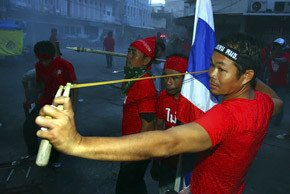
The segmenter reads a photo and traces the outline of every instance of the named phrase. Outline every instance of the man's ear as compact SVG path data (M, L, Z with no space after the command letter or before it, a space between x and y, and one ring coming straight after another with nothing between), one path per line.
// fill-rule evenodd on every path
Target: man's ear
M150 57L145 57L143 61L143 66L146 66L150 63L151 59Z
M249 82L253 79L255 73L254 70L245 70L247 71L243 74L243 78L244 78L242 83L243 85L248 83Z

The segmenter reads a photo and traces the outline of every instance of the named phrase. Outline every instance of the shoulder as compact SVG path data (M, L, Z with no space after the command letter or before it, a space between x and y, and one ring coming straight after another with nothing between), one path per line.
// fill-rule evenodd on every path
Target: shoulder
M54 61L57 65L58 64L68 67L69 67L73 66L70 62L60 57L56 57Z
M163 101L169 97L167 94L166 90L162 90L159 95L158 97L158 101L160 102Z
M141 87L150 87L150 88L154 87L155 90L153 79L152 77L152 79L148 79L137 81L136 80L137 85L139 85ZM147 72L146 74L141 77L141 78L150 77L151 77Z
M162 90L159 95L160 96L168 96L166 90Z
M256 91L254 91L256 96L256 98L259 102L267 104L267 106L271 108L272 110L274 107L274 103L271 97L266 94Z

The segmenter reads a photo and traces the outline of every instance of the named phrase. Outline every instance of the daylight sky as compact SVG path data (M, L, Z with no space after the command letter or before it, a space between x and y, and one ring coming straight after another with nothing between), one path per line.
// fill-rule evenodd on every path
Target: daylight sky
M165 0L151 0L151 3L165 3Z

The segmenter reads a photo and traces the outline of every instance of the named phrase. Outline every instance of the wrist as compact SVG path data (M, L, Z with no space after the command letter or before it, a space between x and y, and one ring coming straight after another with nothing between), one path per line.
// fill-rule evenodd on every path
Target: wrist
M72 144L71 153L70 151L69 155L77 156L81 156L82 150L84 149L82 149L85 137L82 136L78 133L77 132L74 138L74 142L73 140L74 143Z

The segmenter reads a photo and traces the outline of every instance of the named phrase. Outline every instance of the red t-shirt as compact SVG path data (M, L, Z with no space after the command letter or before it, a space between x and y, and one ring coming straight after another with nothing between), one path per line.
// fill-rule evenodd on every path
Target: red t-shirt
M157 96L157 93L152 79L149 79L145 80L135 81L132 85L128 91L123 104L123 112L122 131L122 135L126 135L139 133L142 127L142 122L139 114L142 113L155 113L155 109ZM141 77L150 77L148 73Z
M51 104L60 85L61 85L65 86L67 82L72 82L77 80L72 64L65 60L59 57L56 57L53 61L50 66L46 67L43 67L40 63L36 63L36 78L37 82L44 83L44 89L41 97L38 101L39 104L43 105L47 104Z
M269 85L274 86L283 86L288 85L287 72L288 74L288 66L290 62L290 56L285 52L286 53L282 53L278 58L286 58L287 60L287 62L286 63L272 62L272 60L269 60L267 64L270 70L270 74Z
M191 181L191 191L195 194L199 193L203 194L230 193L240 193L244 190L245 178L247 173L262 143L267 131L269 119L273 111L274 105L272 99L268 96L259 92L255 92L256 95L254 100L240 99L226 100L210 109L204 116L197 120L195 122L201 125L206 130L210 137L212 142L212 148L199 154L199 158L192 174Z
M177 126L177 121L176 114L178 109L179 101L179 100L167 94L166 90L163 90L159 95L156 106L156 117L159 119L163 119L165 123L165 129L171 128Z
M177 126L177 121L176 114L178 109L179 101L179 100L167 94L166 90L162 90L164 91L161 91L157 100L156 107L156 117L159 119L163 119L165 123L165 129L168 129ZM175 155L173 156L168 157L164 158L161 158L160 161L164 164L173 168L175 168L177 167L178 159L179 155Z
M110 37L107 37L105 38L103 43L106 51L112 51L110 52L114 51L114 47L115 43L114 38Z

